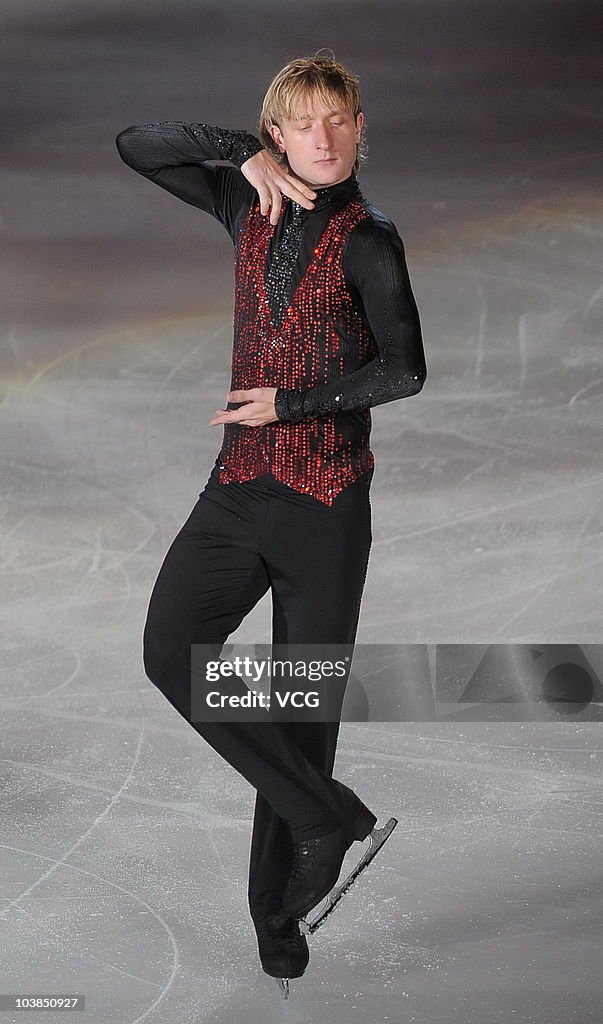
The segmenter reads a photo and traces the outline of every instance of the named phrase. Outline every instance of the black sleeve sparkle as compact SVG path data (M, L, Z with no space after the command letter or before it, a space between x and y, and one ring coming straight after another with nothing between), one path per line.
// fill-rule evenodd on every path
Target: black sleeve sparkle
M427 375L420 320L409 277L402 239L392 226L367 219L356 226L350 234L344 251L343 264L346 280L359 297L379 350L378 356L357 370L335 381L305 389L278 388L275 397L275 411L279 420L295 422L310 418L321 418L339 411L358 411L416 394L421 390Z
M257 193L244 176L229 166L209 166L210 162L228 162L239 169L245 161L263 148L261 140L244 130L227 129L196 122L168 121L127 127L116 136L115 143L120 156L128 166L185 202L211 214L223 224L232 236L236 219L243 206L248 206Z

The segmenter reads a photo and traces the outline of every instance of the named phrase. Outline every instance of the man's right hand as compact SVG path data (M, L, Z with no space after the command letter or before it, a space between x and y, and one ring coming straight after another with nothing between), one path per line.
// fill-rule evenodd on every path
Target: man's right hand
M308 210L313 210L316 192L295 176L286 172L268 150L262 149L243 163L240 169L247 179L258 192L260 200L260 210L262 215L267 215L270 210L270 223L275 226L280 216L283 194L294 200Z

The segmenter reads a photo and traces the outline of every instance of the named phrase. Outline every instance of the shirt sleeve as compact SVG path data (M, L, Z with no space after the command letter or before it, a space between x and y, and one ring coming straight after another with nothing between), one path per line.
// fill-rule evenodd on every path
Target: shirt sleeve
M257 193L240 171L241 164L263 148L261 140L244 130L227 129L202 123L174 121L129 126L117 135L115 142L120 157L131 168L185 202L211 214L223 224L232 236L234 223L244 204L248 206ZM210 166L211 161L229 163L235 166Z
M278 388L275 397L275 411L279 420L292 422L328 416L338 411L358 411L416 394L421 390L427 375L420 320L408 273L403 242L392 223L364 220L353 229L346 243L343 259L344 273L352 294L357 293L376 341L379 355L357 370L334 381L304 389Z

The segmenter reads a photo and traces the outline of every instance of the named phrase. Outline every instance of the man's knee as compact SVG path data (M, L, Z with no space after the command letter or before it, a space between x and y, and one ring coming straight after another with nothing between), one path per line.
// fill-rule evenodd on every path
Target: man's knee
M151 628L147 619L143 634L143 663L146 674L151 681L155 683L163 675L167 668L169 655L167 650L168 646L164 639L155 629Z
M190 719L191 703L191 695L194 687L196 693L209 685L205 680L207 659L218 659L222 650L224 641L213 638L203 640L198 636L173 635L168 636L153 629L147 623L143 635L143 662L145 673L152 683L184 714Z
M153 684L169 701L186 720L190 722L191 718L191 699L190 678L179 652L169 645L145 633L143 643L143 664L146 675Z

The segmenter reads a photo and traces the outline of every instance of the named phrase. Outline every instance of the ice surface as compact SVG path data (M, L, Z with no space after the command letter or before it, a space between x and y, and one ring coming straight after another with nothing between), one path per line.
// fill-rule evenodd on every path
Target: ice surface
M401 819L390 841L311 943L311 965L286 1004L260 967L246 901L246 877L254 792L178 715L143 675L140 638L150 591L165 551L205 484L220 444L219 431L207 424L228 389L232 310L232 246L222 226L139 178L119 161L113 137L129 123L174 118L253 128L263 89L285 60L327 44L361 76L371 155L359 178L366 196L395 220L404 242L424 332L429 378L421 395L374 410L373 546L357 641L426 644L600 644L603 541L601 204L597 139L601 97L592 84L598 47L586 4L352 4L343 24L340 4L276 4L102 3L41 5L11 1L6 7L5 95L18 101L4 119L1 216L3 237L2 452L2 750L0 932L3 992L84 994L90 1024L269 1024L273 1021L344 1024L582 1024L601 1020L601 734L597 722L343 722L335 770L381 816ZM231 639L250 643L269 639L271 608L268 594Z

